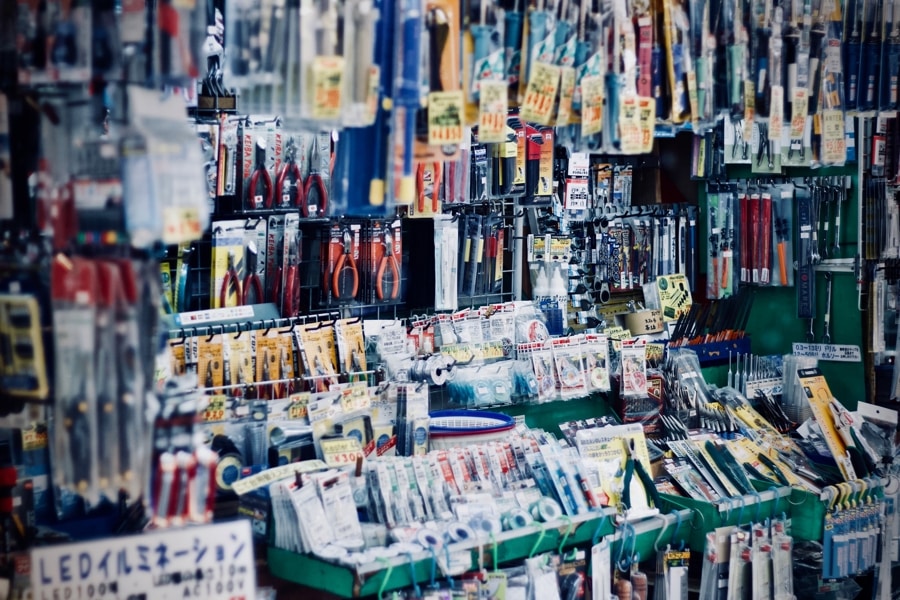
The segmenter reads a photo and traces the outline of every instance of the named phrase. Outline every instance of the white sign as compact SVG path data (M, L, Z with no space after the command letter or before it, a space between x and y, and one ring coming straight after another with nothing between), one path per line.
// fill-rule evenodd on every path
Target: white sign
M183 327L198 325L215 321L222 321L236 319L246 319L254 317L254 311L253 306L244 305L239 306L181 313L176 316L177 325Z
M859 346L851 345L817 344L803 343L793 343L792 353L796 356L810 357L825 361L846 362L861 362L861 352Z
M116 537L95 541L37 548L32 551L31 578L34 600L60 600L80 598L122 600L163 600L188 598L210 600L252 600L256 593L256 578L250 524L246 519L232 522L172 530L161 530L128 537Z

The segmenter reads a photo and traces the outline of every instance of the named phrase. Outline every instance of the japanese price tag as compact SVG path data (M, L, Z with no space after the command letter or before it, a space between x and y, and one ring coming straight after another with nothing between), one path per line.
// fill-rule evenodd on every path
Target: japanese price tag
M522 117L524 121L536 123L542 125L548 125L552 122L554 105L560 84L560 67L540 62L536 62L532 67L525 98L522 108Z
M310 87L312 95L311 104L312 118L326 120L340 118L342 106L342 96L344 69L344 58L337 56L321 56L315 58L310 68Z
M570 67L561 67L560 72L560 98L557 116L557 125L563 126L570 123L572 116L572 109L576 78L576 72L574 68Z
M844 164L846 157L846 145L844 133L844 123L843 112L839 110L829 109L823 110L822 125L822 151L821 162L825 164L834 165Z
M447 92L431 92L428 96L428 144L437 146L459 144L462 140L462 117L464 108L464 100L462 91L449 91Z
M363 457L362 447L357 439L353 438L342 438L338 439L324 439L320 441L324 462L331 467L337 467L355 464L359 458Z
M508 106L508 84L504 81L483 80L480 85L479 110L478 141L482 143L495 143L506 142L506 126Z
M598 76L587 76L582 79L582 121L581 132L582 136L590 136L601 132L602 128L602 112L604 85L602 77Z

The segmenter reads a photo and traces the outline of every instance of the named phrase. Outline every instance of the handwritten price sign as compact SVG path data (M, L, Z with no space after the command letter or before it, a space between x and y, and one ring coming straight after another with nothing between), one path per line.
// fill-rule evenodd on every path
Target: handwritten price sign
M582 89L582 125L581 130L582 136L589 136L602 132L602 111L604 92L603 79L599 76L587 76L582 79L581 85Z
M525 98L522 108L522 120L548 126L552 121L554 105L560 84L560 66L537 62L532 67Z
M437 146L459 144L462 140L462 118L464 102L462 91L452 91L448 92L433 92L428 95L428 144Z
M312 113L313 119L332 119L340 117L342 105L342 96L344 69L344 61L342 57L334 56L330 57L316 57L311 67Z
M507 84L503 81L496 81L486 80L481 82L479 102L479 124L478 135L480 143L498 143L506 141L506 127L508 104Z
M331 467L337 467L356 464L358 460L364 456L360 442L354 438L343 438L328 440L324 439L320 442L325 464Z

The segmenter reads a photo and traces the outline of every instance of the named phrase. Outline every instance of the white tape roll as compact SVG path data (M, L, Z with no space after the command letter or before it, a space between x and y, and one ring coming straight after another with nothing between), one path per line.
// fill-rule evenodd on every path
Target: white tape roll
M542 498L531 506L530 511L533 518L540 522L548 522L560 519L563 513L559 505L555 500L548 498Z
M426 549L439 549L442 545L442 540L443 536L436 530L429 528L422 528L416 533L415 540L418 544Z
M448 525L446 530L446 534L450 542L455 543L467 542L476 538L475 531L470 526L463 523L456 522Z
M501 533L503 528L500 520L492 518L476 518L469 522L469 524L476 532L478 534L489 537Z
M530 513L522 509L517 509L512 511L511 511L504 516L504 527L508 530L514 530L526 527L534 522L534 519Z

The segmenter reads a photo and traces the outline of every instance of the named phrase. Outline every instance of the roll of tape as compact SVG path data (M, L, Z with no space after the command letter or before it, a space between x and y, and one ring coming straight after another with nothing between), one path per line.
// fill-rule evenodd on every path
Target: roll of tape
M517 509L512 511L511 511L504 516L503 522L505 530L514 530L526 527L534 522L534 519L530 513L522 509Z
M217 487L220 491L231 491L233 486L234 482L240 479L241 473L244 466L241 456L238 454L233 453L223 455L219 458L216 469L215 475Z
M436 530L429 528L422 528L416 533L415 540L418 544L426 549L439 549L442 545L442 535Z
M531 505L530 512L534 520L541 522L548 522L558 520L563 514L559 504L554 500L550 498L543 498Z
M469 525L474 529L477 534L484 536L494 536L502 532L503 528L500 520L495 518L477 518L470 521Z
M456 522L448 524L446 531L446 536L451 543L461 543L476 539L475 531L468 525L463 523Z

